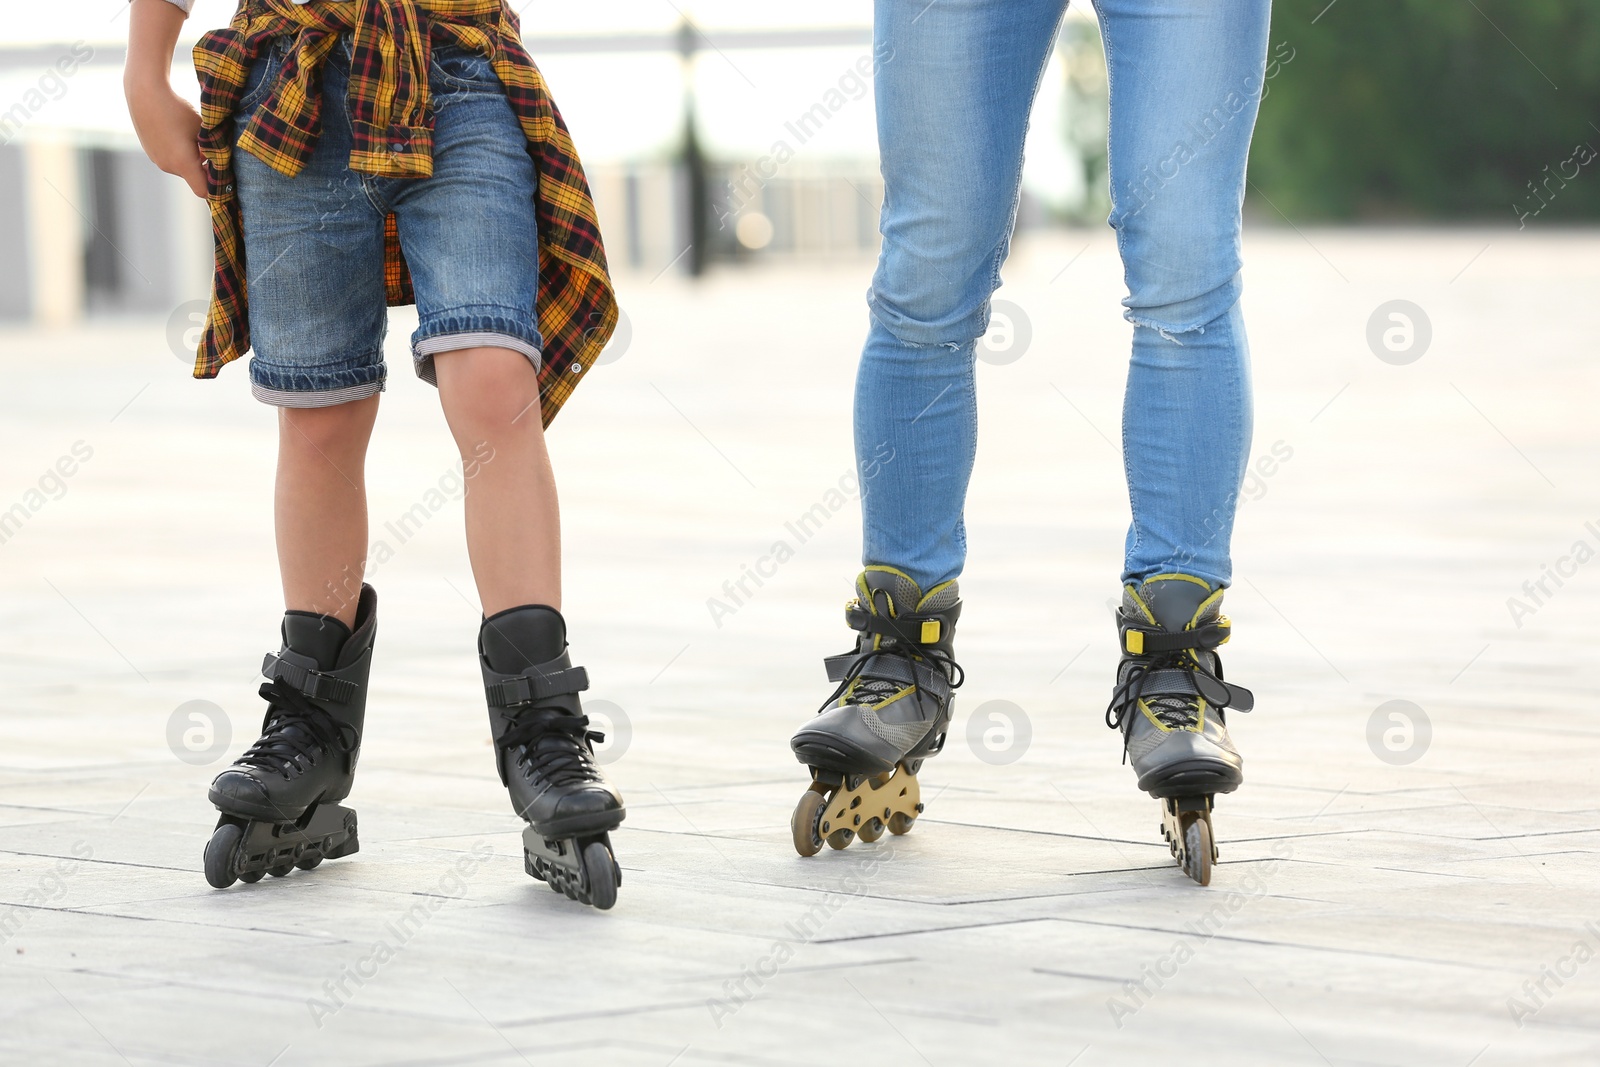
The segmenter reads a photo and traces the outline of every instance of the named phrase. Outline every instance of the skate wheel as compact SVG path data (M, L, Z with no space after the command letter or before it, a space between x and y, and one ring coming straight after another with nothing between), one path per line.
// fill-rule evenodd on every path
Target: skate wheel
M261 880L265 872L259 871L243 872L238 875L239 880L247 884L253 884Z
M1184 829L1184 849L1183 864L1185 872L1200 885L1209 885L1215 853L1209 821L1202 817L1195 817Z
M855 837L855 833L849 829L842 828L830 834L826 839L829 846L836 850L842 850L848 847Z
M888 824L889 831L895 835L904 835L911 830L915 822L915 817L904 813L896 812L890 818Z
M589 886L589 904L600 910L608 910L615 904L620 881L614 856L604 842L596 840L586 845L582 852L584 872Z
M287 876L294 868L294 863L289 863L273 867L268 869L267 873L274 878L281 878Z
M885 831L885 826L880 819L872 818L859 829L858 836L863 843L872 843L880 839Z
M224 822L217 827L204 849L204 869L206 880L215 889L225 889L232 885L238 878L235 868L236 856L243 834L243 828L237 824Z
M819 824L826 800L824 794L809 788L801 797L791 819L793 842L798 854L803 857L815 856L822 846Z
M313 854L301 858L294 864L297 868L304 871L308 871L317 867L323 861L323 857L319 854Z

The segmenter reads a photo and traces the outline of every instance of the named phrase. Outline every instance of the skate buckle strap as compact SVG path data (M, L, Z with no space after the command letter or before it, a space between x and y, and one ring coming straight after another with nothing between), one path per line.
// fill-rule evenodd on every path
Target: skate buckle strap
M893 618L874 613L861 606L859 602L852 602L846 606L846 622L851 628L860 632L906 641L908 636L913 644L930 645L937 644L944 635L944 619L939 615L902 614Z
M540 672L535 669L520 675L507 676L485 687L488 703L493 707L510 708L555 696L574 694L587 690L589 685L585 667L579 666L554 671Z
M1155 627L1147 627L1119 620L1124 652L1134 656L1148 656L1191 649L1214 649L1227 641L1231 635L1231 623L1224 617L1216 622L1191 630L1171 632Z
M351 702L360 687L353 681L342 679L318 669L316 660L289 650L284 650L278 653L267 653L263 661L262 674L270 680L281 681L312 700L323 700L342 704Z

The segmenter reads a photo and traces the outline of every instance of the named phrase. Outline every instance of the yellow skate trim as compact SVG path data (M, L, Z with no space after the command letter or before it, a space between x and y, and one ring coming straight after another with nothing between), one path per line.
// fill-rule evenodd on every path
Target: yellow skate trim
M931 599L937 595L944 589L956 583L959 579L952 579L936 586L922 595L917 604L918 610Z
M1178 728L1170 727L1161 722L1150 710L1146 702L1141 698L1138 702L1138 709L1150 723L1163 733L1179 732L1181 730L1203 735L1206 716L1209 706L1205 699L1197 694L1194 698L1198 709L1194 727Z
M861 572L856 581L856 585L859 597L870 606L871 605L870 592L865 580L866 574L870 572L887 573L892 574L904 579L920 592L920 586L907 574L897 568L885 565L869 565Z
M870 606L871 602L868 588L865 581L866 574L870 572L888 573L902 578L918 591L919 598L912 610L919 609L946 588L957 583L960 579L952 579L937 585L924 593L918 583L907 574L897 568L886 565L868 565L856 579L856 586L859 598Z
M866 582L866 577L869 572L888 573L903 579L918 591L918 600L913 608L915 612L946 588L956 584L959 579L954 579L941 583L924 594L915 580L899 569L888 565L868 565L856 578L857 599L846 603L847 610L853 606L863 606L875 615L877 611ZM942 624L938 619L924 621L921 625L919 639L922 644L936 644L942 636ZM898 607L891 598L889 602L889 618L898 618ZM882 635L873 635L871 648L875 651L882 647Z
M870 590L866 582L866 575L871 572L889 573L902 578L911 583L914 588L920 588L911 577L899 569L886 565L869 565L863 569L856 581L858 597L854 604L864 605L869 612L876 614L876 606L872 599ZM882 635L872 635L872 650L876 651L881 647ZM897 609L891 597L889 603L891 619L897 616Z
M914 690L910 687L903 687L890 696L870 706L875 712L911 694ZM859 678L853 681L833 707L842 707L850 704L860 682Z

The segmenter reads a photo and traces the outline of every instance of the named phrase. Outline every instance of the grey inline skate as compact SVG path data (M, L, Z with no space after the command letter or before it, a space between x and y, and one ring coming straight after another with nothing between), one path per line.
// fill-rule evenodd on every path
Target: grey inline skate
M1215 794L1233 792L1242 782L1242 760L1227 731L1224 708L1247 712L1254 706L1251 691L1224 681L1218 647L1229 639L1232 623L1221 613L1222 591L1193 576L1165 573L1125 587L1117 622L1122 650L1115 691L1106 712L1107 726L1123 731L1126 761L1131 761L1141 789L1163 802L1162 832L1183 870L1200 885L1208 884L1217 854L1211 817Z
M856 838L873 843L887 830L897 835L908 832L923 809L917 775L924 759L942 750L952 713L953 692L962 682L961 668L954 660L952 642L962 606L954 579L923 593L912 579L894 567L869 565L857 579L858 598L846 605L846 623L860 635L853 651L824 659L828 680L838 685L816 717L793 736L791 746L798 760L810 767L813 779L790 820L794 844L800 856L816 855L824 843L841 850Z

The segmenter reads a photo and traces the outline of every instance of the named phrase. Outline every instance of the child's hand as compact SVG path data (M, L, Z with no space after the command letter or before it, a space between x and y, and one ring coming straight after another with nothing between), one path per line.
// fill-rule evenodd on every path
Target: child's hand
M131 117L140 142L146 154L161 170L184 179L196 195L203 198L208 194L204 161L198 145L201 122L199 114L191 104L182 98L165 82L127 85L127 96Z
M173 91L170 82L170 68L174 49L186 16L182 8L162 0L133 0L130 19L130 38L124 77L125 93L136 132L146 154L161 170L185 179L196 196L207 197L206 170L198 142L201 120L195 108Z

